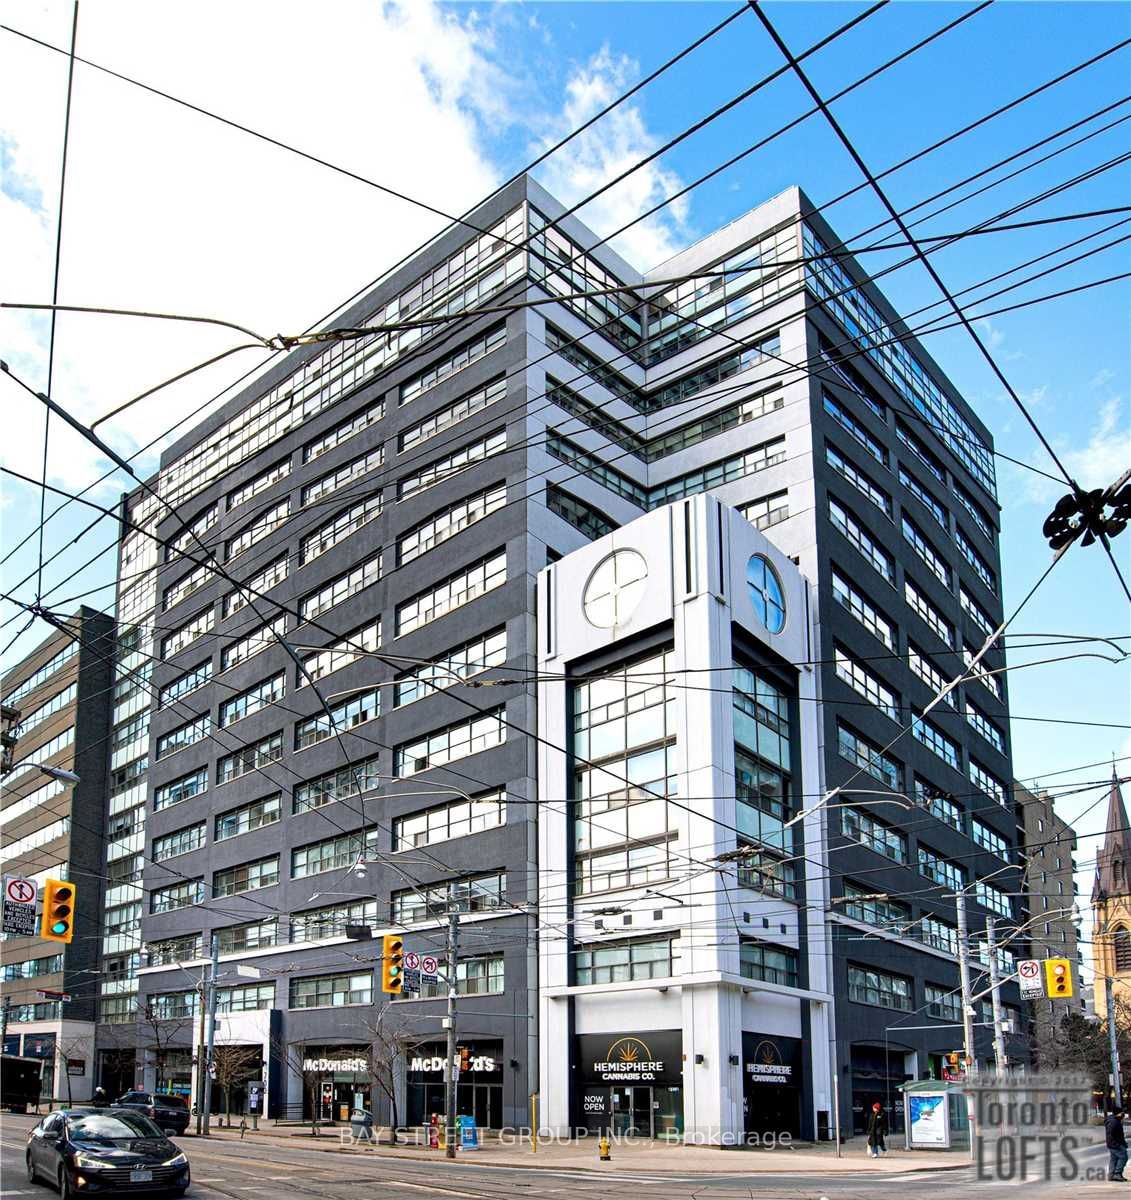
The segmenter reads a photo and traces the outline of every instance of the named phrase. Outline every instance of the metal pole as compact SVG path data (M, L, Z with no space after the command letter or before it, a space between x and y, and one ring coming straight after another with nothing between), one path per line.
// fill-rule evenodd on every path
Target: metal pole
M833 1108L835 1151L836 1158L840 1158L842 1154L841 1145L841 1138L839 1088L839 1076L835 1040L830 1040L831 1077Z
M956 894L956 911L964 1051L967 1070L971 1076L977 1073L973 1026L968 934L964 892L960 890ZM966 1092L968 1128L971 1159L976 1155L975 1136L974 1101L971 1093Z
M10 996L4 996L0 1008L0 1038L6 1039L8 1030L9 1017L9 1013L11 1002Z
M200 981L198 985L198 1007L199 1023L197 1047L196 1090L196 1133L198 1137L203 1135L203 1103L204 1091L206 1043L205 1027L207 988L207 973L210 969L210 965L202 969Z
M1105 976L1106 1004L1111 1068L1113 1078L1114 1100L1116 1109L1122 1109L1123 1104L1121 1078L1117 1033L1114 988L1114 981L1111 977Z
M210 1136L212 1080L211 1067L214 1053L215 1039L217 992L216 983L218 972L218 938L214 932L211 938L211 965L207 993L207 1048L206 1052L203 1097L203 1136Z
M1000 992L1001 985L995 938L995 920L989 915L986 920L986 933L991 989L991 1001L993 1020L995 1055L998 1073L1004 1073L1008 1066L1005 1047L1003 1023L1004 1015Z
M455 1109L456 1097L455 1080L456 1028L457 964L459 913L454 909L448 913L447 963L448 985L447 1010L445 1023L447 1032L445 1083L445 1153L447 1158L454 1159L456 1155L456 1122Z

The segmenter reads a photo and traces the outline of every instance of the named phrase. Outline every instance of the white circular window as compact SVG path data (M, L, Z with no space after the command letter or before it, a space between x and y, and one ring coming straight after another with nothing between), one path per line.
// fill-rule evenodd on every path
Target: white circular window
M786 611L784 595L780 581L770 562L763 555L755 554L749 559L746 575L751 598L756 613L770 634L779 634L785 625Z
M600 628L612 628L625 624L638 605L644 594L648 574L646 562L640 554L632 550L618 550L601 562L593 572L585 588L583 603L585 617L594 626Z

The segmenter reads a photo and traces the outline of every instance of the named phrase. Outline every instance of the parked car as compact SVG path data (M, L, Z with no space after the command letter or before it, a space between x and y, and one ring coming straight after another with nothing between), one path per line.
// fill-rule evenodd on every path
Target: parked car
M190 1121L190 1110L188 1102L183 1096L167 1093L130 1091L115 1102L116 1106L139 1109L164 1131L180 1135L184 1134Z
M62 1200L76 1200L79 1195L90 1192L165 1192L182 1197L190 1185L190 1169L186 1155L138 1108L108 1108L78 1108L49 1114L30 1131L26 1151L27 1176L30 1184L42 1179L57 1185Z

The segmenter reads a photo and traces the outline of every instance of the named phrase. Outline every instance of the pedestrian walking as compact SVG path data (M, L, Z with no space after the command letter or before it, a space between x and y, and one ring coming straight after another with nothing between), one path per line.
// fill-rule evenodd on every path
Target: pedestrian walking
M881 1153L886 1153L885 1135L887 1130L887 1119L880 1102L875 1101L868 1119L867 1132L867 1141L868 1157L877 1158Z
M91 1103L93 1107L109 1107L109 1101L103 1088L99 1087L95 1089Z
M1123 1173L1128 1157L1128 1146L1123 1125L1124 1113L1122 1109L1115 1109L1108 1114L1104 1122L1105 1140L1110 1156L1109 1181L1127 1181Z

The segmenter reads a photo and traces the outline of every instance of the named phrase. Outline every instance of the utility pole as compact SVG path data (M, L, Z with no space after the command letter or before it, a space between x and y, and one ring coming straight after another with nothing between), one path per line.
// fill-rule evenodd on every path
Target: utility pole
M9 1012L11 1004L11 1000L10 996L4 996L0 1008L0 1038L6 1039L7 1035L9 1019Z
M956 893L956 910L963 1034L964 1038L964 1052L968 1072L972 1074L976 1073L976 1063L973 1025L968 933L964 892L960 890Z
M210 1136L211 1095L212 1091L212 1066L215 1042L216 1012L217 995L216 982L218 971L218 937L214 931L211 936L211 961L207 991L207 1039L206 1056L204 1065L203 1110L203 1136Z
M1116 1109L1122 1109L1123 1104L1121 1078L1116 1022L1115 998L1114 993L1114 979L1108 976L1105 980L1107 1019L1110 1053L1110 1061L1114 1093L1114 1101Z
M197 1042L196 1099L196 1133L198 1137L203 1134L204 1090L204 1082L207 1068L205 1058L206 1036L205 1029L207 1002L207 972L211 969L207 966L201 970L201 975L198 985L198 1010L199 1026Z
M447 979L448 985L447 1008L445 1023L447 1037L445 1079L445 1135L446 1157L453 1160L456 1156L456 1068L455 1064L456 1042L457 953L458 949L459 913L454 907L448 915L447 958Z
M992 916L986 918L986 938L989 961L989 972L991 987L991 1000L993 1019L995 1058L999 1075L1007 1070L1007 1063L1003 1024L1004 1015L1000 994L1000 976L995 937L995 922Z

